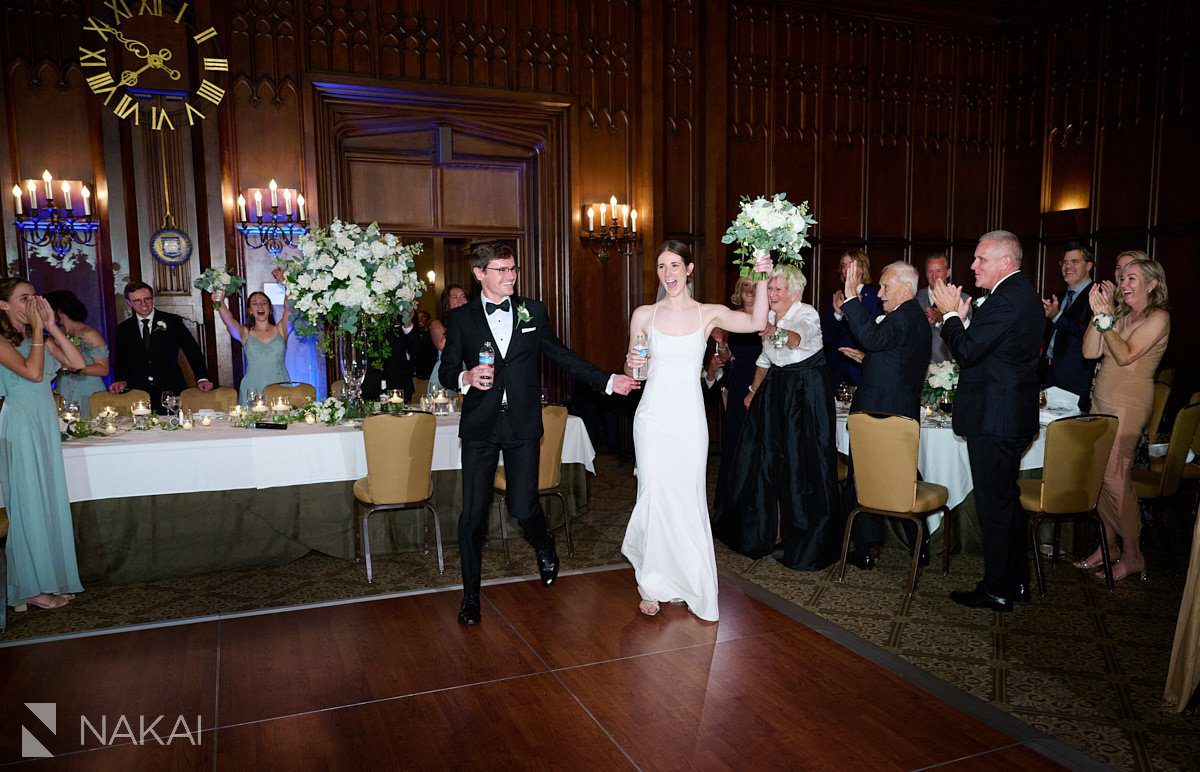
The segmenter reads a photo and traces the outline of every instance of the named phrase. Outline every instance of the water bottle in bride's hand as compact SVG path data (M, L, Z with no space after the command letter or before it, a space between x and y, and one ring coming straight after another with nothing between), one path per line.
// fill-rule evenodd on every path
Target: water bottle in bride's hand
M479 353L478 362L481 365L486 365L490 368L494 369L495 357L495 352L490 342L485 341ZM484 375L480 378L490 385L493 379L493 372L489 372Z
M635 344L632 351L636 355L643 358L647 358L649 354L646 337L643 333L638 333ZM635 380L642 381L647 379L646 367L638 367L632 369L632 376Z

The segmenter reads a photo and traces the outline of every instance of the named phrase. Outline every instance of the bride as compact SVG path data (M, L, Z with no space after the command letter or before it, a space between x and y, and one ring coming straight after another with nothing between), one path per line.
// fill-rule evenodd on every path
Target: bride
M630 348L624 371L631 376L640 368L646 375L646 387L633 421L638 483L637 497L621 550L634 566L643 615L658 614L660 602L683 601L699 619L718 620L716 564L708 514L706 477L708 433L700 378L707 339L714 326L733 332L760 332L766 324L768 305L765 279L759 283L752 315L718 304L702 304L691 298L687 284L694 268L690 248L680 241L668 240L657 249L657 274L665 295L659 302L635 309L630 323ZM754 270L768 276L773 268L769 256L758 261ZM643 335L650 354L640 357L635 348L639 335Z

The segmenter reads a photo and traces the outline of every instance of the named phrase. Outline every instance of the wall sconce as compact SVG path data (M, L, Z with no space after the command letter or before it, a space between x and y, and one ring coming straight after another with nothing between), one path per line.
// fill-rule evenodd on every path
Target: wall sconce
M22 240L31 247L49 246L60 260L77 245L84 246L91 245L100 224L92 220L91 193L86 185L78 181L62 181L58 187L62 195L61 207L56 205L54 194L55 186L51 172L44 170L41 185L33 179L25 181L25 191L15 183L11 192L14 198L15 226ZM81 213L77 214L72 191L77 186ZM39 186L44 190L43 206L39 206ZM25 212L27 195L29 213Z
M294 189L279 189L273 178L267 189L270 200L270 212L264 217L263 200L263 189L249 189L253 200L253 220L249 216L247 201L243 194L238 195L237 202L240 224L234 227L241 235L246 247L251 249L266 248L272 257L278 257L285 247L295 247L300 235L308 232L306 216L306 200ZM285 210L280 212L279 199L282 195Z
M435 271L431 270L426 273L427 283L431 286L436 285L436 275Z
M603 264L607 262L610 250L615 249L627 258L631 256L639 238L637 231L638 211L625 204L619 204L616 196L612 196L607 203L584 205L582 213L582 220L586 225L586 231L581 232L581 240Z

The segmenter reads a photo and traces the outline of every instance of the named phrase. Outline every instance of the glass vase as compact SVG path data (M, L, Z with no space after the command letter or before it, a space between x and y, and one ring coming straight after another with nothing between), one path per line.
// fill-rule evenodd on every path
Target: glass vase
M337 343L337 353L339 366L342 377L351 393L350 398L351 403L355 405L362 405L362 385L366 377L368 348L365 338L359 333L338 332Z

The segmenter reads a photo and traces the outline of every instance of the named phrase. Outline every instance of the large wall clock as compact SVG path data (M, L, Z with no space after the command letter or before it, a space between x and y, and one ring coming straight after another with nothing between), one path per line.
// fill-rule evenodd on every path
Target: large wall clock
M225 92L219 84L229 69L228 60L221 56L217 32L212 26L197 30L189 3L157 0L105 0L102 5L108 12L89 17L83 26L84 44L80 46L80 62L90 88L119 118L157 130L174 130L184 125L193 126L222 102ZM193 74L189 61L195 62L198 72Z

